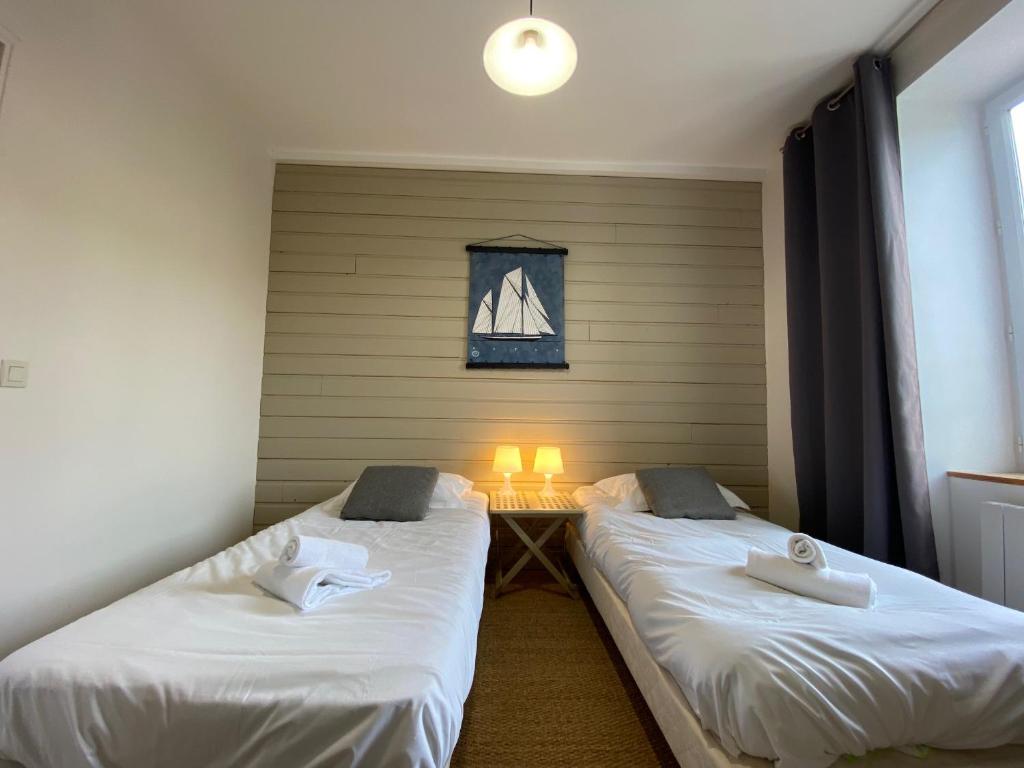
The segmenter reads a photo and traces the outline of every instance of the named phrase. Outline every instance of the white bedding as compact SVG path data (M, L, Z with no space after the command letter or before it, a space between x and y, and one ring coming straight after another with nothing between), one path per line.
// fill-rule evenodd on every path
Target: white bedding
M174 768L228 766L445 766L456 744L473 675L489 531L484 494L472 494L472 509L430 510L423 522L385 523L340 520L320 505L42 638L0 661L0 756L31 766L142 766ZM392 570L392 580L381 588L345 596L303 615L289 604L265 595L250 580L258 565L277 557L289 537L298 533L339 538L368 547L371 568Z
M823 768L842 755L863 755L872 749L925 745L949 749L985 748L1024 741L1024 615L953 590L922 577L825 544L831 567L869 573L878 585L878 603L874 610L839 607L789 593L744 576L745 553L752 545L784 554L789 531L744 513L734 521L665 520L646 513L620 513L593 502L578 526L586 551L625 603L638 632L658 662L671 674L704 727L716 734L727 752L775 759L779 768Z

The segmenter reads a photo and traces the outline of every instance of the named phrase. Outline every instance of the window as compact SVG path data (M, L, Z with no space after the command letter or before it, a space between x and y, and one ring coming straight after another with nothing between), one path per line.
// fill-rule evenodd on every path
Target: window
M992 100L987 106L985 126L991 148L992 170L997 210L997 226L1004 263L1010 339L1014 358L1014 364L1017 419L1017 459L1019 467L1024 467L1024 351L1024 81Z
M1021 180L1024 179L1024 102L1018 104L1010 110L1011 123L1014 136L1014 142L1017 159L1018 175L1018 193L1022 190Z

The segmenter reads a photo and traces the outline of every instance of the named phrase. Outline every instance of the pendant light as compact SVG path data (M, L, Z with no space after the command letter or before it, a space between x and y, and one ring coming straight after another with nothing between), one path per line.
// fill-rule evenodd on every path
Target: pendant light
M483 55L484 68L493 82L504 90L518 95L535 96L552 92L567 83L576 68L577 50L573 38L560 26L550 21L533 16L533 4L531 0L529 16L505 23L492 33L484 46Z

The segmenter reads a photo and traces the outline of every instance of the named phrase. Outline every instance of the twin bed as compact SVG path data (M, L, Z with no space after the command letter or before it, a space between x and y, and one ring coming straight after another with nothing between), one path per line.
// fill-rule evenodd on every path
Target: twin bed
M842 607L795 595L745 575L746 551L755 547L785 555L789 531L742 511L735 520L664 519L647 512L620 511L586 487L577 492L588 510L569 536L568 551L681 766L688 768L760 767L825 768L845 756L864 756L865 766L975 767L1024 766L1024 745L987 749L996 745L1024 744L1024 614L977 599L912 573L825 544L831 567L869 574L878 586L877 605L871 610Z
M408 766L440 768L448 763L459 735L464 702L472 684L489 533L486 496L470 491L465 508L431 509L420 522L378 522L339 520L340 498L326 502L36 641L0 662L0 757L32 767L115 766L165 768L264 766ZM261 592L250 580L258 565L276 559L289 538L298 534L342 539L368 547L371 567L393 572L386 588L351 594L307 614Z
M343 497L330 500L51 634L0 661L0 756L28 766L446 766L452 757L473 675L489 534L485 496L469 491L462 507L433 509L419 522L368 522L338 519ZM752 545L784 553L787 531L746 513L732 521L663 519L649 513L617 511L594 496L566 543L579 572L682 767L824 768L844 755L861 755L885 746L932 745L923 759L889 750L867 756L865 766L1024 766L1024 747L948 752L1024 742L1024 615L959 593L907 572L827 546L828 560L836 567L869 573L878 583L878 605L870 611L838 607L783 592L743 575L744 554ZM368 547L371 567L393 572L387 588L349 595L303 615L252 585L252 573L297 534L343 539Z

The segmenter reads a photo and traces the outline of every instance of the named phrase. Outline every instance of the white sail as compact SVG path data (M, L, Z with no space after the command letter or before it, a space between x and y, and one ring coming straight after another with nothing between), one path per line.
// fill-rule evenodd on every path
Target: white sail
M534 330L524 331L528 333L551 335L556 334L549 322L549 318L528 276L524 279L526 284L525 297L524 327L529 326Z
M493 315L492 292L489 290L482 299L473 326L473 333L483 334L484 333L492 333Z
M540 334L540 330L537 323L537 319L527 303L524 302L523 307L523 331L524 335L536 336Z
M502 282L494 323L494 333L507 334L523 334L523 317L524 313L522 295L522 268L516 268L505 275Z

